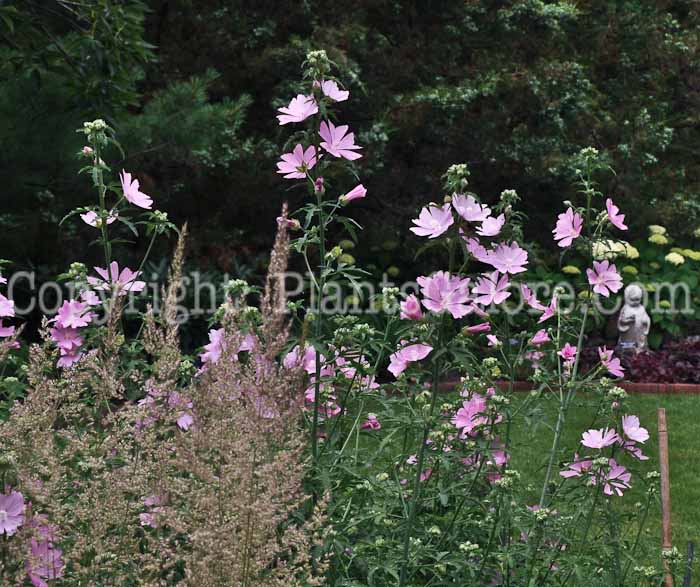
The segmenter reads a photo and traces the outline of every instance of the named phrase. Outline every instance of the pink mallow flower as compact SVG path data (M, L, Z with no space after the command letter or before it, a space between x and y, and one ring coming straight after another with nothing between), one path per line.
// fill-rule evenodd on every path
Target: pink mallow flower
M313 85L319 86L324 95L333 101L338 102L346 101L349 96L349 91L340 89L337 83L333 80L324 80L320 82L315 81Z
M396 378L407 368L409 363L419 361L427 357L433 349L431 346L419 343L406 346L389 356L390 362L388 369Z
M628 228L624 223L625 218L625 214L620 214L619 208L614 204L612 199L608 198L606 201L606 208L609 221L616 227L621 230L627 230Z
M617 271L616 266L607 260L593 262L593 269L587 269L588 283L594 286L592 291L605 297L609 296L611 292L615 293L620 290L623 284L622 279Z
M477 233L481 236L488 237L496 236L499 234L505 223L505 215L503 213L497 217L488 217L482 221L480 228L477 229Z
M462 406L453 417L451 421L454 426L459 430L462 438L468 435L474 436L476 433L476 427L488 424L488 418L486 415L487 406L486 405L486 398L475 392L470 399L463 402Z
M21 493L14 491L10 491L9 494L0 494L0 535L4 534L11 537L24 522L24 515L25 507L24 498Z
M352 161L360 158L362 154L355 152L361 148L354 143L354 133L348 133L348 125L341 125L337 127L331 122L323 121L320 126L319 134L323 140L320 144L321 147L334 157L341 157Z
M417 226L409 228L413 233L419 236L427 236L432 239L442 235L454 222L449 203L440 207L433 205L422 208L418 218L412 221Z
M90 307L87 303L74 300L66 301L65 300L54 319L55 324L61 328L79 328L87 326L92 319L93 315L88 311Z
M591 469L592 464L592 460L579 460L579 456L577 452L574 456L574 461L568 464L566 470L560 472L560 476L567 478L576 477L580 477L586 473Z
M123 170L121 171L120 178L122 188L125 199L135 206L151 210L153 202L151 198L140 190L140 185L138 179L132 179L131 174Z
M93 211L89 211L84 214L80 214L81 219L87 224L93 227L98 227L98 221L102 221L101 220L97 213ZM118 214L112 211L108 215L105 222L109 225L116 221Z
M606 429L591 429L583 433L581 443L584 446L594 449L602 449L615 443L620 439L614 429L604 428Z
M574 212L572 208L568 208L566 212L560 214L553 232L555 241L558 241L558 245L563 248L570 246L575 238L580 236L583 223L583 219L579 214Z
M15 317L15 305L14 301L9 299L0 292L0 317Z
M625 490L630 488L631 473L622 465L618 465L616 461L612 457L609 461L609 470L604 479L604 487L603 492L607 495L617 494L618 496L622 496L624 491Z
M12 325L6 326L3 323L1 319L0 322L0 338L6 338L11 336L14 335L15 331L15 326Z
M545 307L543 313L538 320L538 323L542 323L555 315L557 310L557 298L555 294L551 300L549 306Z
M488 253L486 262L502 273L516 274L526 271L525 267L528 263L528 253L513 241L509 246L504 243L499 244L496 249Z
M525 284L521 284L520 288L523 301L532 308L540 311L544 311L546 309L544 305L539 302L539 301L531 289Z
M400 303L400 315L401 319L414 320L418 320L422 319L423 315L419 301L415 294L410 294L406 299L406 300Z
M62 549L55 545L55 528L47 523L43 516L34 516L30 524L33 529L34 534L29 542L29 554L25 564L28 577L34 587L50 587L47 581L62 577L64 564L62 560Z
M293 98L287 107L282 107L277 110L282 114L276 116L280 125L301 122L318 112L318 106L312 96L307 96L300 94Z
M72 354L83 344L83 340L76 328L55 327L50 329L50 334L62 354Z
M569 366L573 365L576 358L577 352L577 347L571 345L567 342L563 348L557 353L564 361L565 365Z
M314 146L309 146L305 151L301 144L297 144L291 152L281 155L281 160L276 164L278 169L277 174L283 174L284 179L305 179L307 171L313 168L317 162L316 150Z
M366 421L361 425L361 429L377 430L381 429L381 424L376 415L376 414L369 413Z
M484 246L479 243L478 239L471 237L465 237L463 234L462 229L460 229L460 234L465 242L466 247L469 252L476 260L484 263L488 263L488 257L489 253Z
M423 298L422 302L424 307L433 312L447 311L456 319L463 317L473 311L474 307L469 297L469 286L470 280L467 278L463 279L458 276L453 277L447 272L439 271L429 277L419 276L416 281L421 287Z
M469 334L476 334L487 333L491 331L491 326L489 322L486 322L478 324L465 328L465 332Z
M620 359L613 356L613 351L604 347L598 347L598 352L600 359L602 365L607 369L609 373L615 377L622 377L624 374L624 369L621 365Z
M507 291L510 285L507 274L499 277L498 271L494 271L493 273L484 275L478 278L476 286L472 290L472 294L476 294L475 303L485 306L493 304L499 304L512 295Z
M87 282L97 290L115 290L119 296L125 295L129 292L139 292L143 290L146 285L144 281L137 280L141 272L135 272L125 266L120 272L118 262L112 261L109 267L109 271L105 268L93 267L101 279L94 277L87 277Z
M640 422L638 417L634 415L627 415L622 418L622 425L625 436L631 441L643 443L650 438L648 430L640 426Z
M347 193L343 195L339 198L342 203L347 203L357 199L361 199L365 197L367 192L366 188L361 184L359 184Z
M550 337L545 329L539 329L535 334L531 340L531 343L538 346L550 342Z
M465 220L469 222L482 222L489 218L491 212L490 208L485 205L480 204L472 195L454 194L452 197L452 205L456 212Z

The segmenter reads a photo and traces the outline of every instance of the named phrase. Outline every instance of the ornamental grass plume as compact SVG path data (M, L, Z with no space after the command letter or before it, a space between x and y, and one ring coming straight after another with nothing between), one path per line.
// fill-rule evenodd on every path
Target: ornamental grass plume
M277 235L261 312L248 308L225 311L221 355L198 374L180 350L176 305L184 253L184 228L176 249L160 316L149 310L144 319L142 347L148 358L148 368L133 371L123 359L125 339L121 330L122 298L114 295L105 326L93 332L91 349L70 368L56 369L57 347L52 343L46 319L43 328L45 343L31 346L26 397L13 405L9 419L0 423L1 466L6 486L21 494L26 504L25 520L6 544L0 569L0 585L46 580L48 585L159 586L313 586L321 583L326 563L315 547L323 538L325 498L314 504L304 490L305 477L302 368L298 365L282 366L280 358L288 332L279 277L287 267L288 239L284 222ZM251 348L244 358L232 350ZM50 528L50 540L41 534L41 528ZM254 343L241 346L245 337ZM40 527L29 520L42 520Z

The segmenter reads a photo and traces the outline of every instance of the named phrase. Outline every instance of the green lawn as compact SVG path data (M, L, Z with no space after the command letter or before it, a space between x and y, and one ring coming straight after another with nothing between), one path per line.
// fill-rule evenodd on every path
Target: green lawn
M643 471L659 470L658 461L657 408L664 407L666 411L669 441L673 544L685 553L687 540L700 540L700 396L662 395L632 395L628 400L629 412L638 415L643 426L649 430L651 437L646 443L644 453L651 458L640 467ZM512 462L526 477L534 482L543 477L543 471L553 434L546 426L515 430ZM592 408L584 400L573 406L568 416L563 447L575 446L582 432L588 428L593 414ZM650 520L651 538L655 533L661 545L660 511L656 510ZM558 399L553 396L545 409L548 423L554 421ZM562 459L567 460L571 452L563 452ZM634 496L626 496L621 499L627 499Z

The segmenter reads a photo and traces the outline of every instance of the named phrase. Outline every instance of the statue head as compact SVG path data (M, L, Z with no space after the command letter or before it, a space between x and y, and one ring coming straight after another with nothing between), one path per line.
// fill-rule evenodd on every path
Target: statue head
M643 290L639 285L635 284L630 284L625 288L624 293L625 304L631 307L640 307L643 297Z

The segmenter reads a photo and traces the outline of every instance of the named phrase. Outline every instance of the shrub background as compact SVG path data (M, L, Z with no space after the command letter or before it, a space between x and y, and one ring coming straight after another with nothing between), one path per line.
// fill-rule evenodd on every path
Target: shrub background
M83 247L84 237L68 226L56 230L54 222L86 197L85 186L75 176L81 136L68 133L84 121L104 116L117 130L126 152L125 167L137 170L144 186L176 222L191 221L190 260L201 266L227 271L256 263L256 253L268 250L280 201L296 196L281 190L274 163L284 138L272 114L298 89L290 79L310 48L324 48L340 67L342 81L356 98L343 108L343 120L359 132L358 142L366 146L365 177L370 196L358 209L357 218L369 228L362 246L369 248L392 238L401 246L392 255L392 263L410 262L416 242L405 229L419 202L442 198L433 174L453 162L469 162L474 189L490 204L504 188L516 188L530 217L526 237L552 244L540 221L552 222L551 203L569 195L573 153L590 144L605 153L617 174L602 178L601 188L623 208L636 211L631 226L639 230L650 221L674 224L675 231L689 235L700 223L697 150L700 79L698 53L700 7L692 0L648 2L644 0L578 1L354 1L341 4L320 1L88 0L81 2L13 0L0 3L0 174L3 179L0 243L5 257L53 275Z

